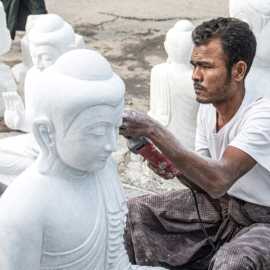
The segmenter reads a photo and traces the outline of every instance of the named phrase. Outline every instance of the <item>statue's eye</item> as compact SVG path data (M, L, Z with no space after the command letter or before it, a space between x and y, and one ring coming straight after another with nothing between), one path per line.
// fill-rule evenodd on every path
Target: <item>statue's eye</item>
M106 127L104 126L99 126L97 127L92 127L87 129L86 132L87 134L91 135L100 136L104 136L106 133Z

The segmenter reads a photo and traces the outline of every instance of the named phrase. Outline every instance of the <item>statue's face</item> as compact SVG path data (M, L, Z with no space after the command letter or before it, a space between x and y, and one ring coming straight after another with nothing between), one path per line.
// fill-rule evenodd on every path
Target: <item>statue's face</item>
M33 63L35 67L41 71L42 71L53 64L61 54L60 50L54 47L46 45L30 45L30 50Z
M106 105L99 105L87 109L81 112L72 122L64 133L57 136L56 143L57 152L62 162L70 167L81 171L92 172L102 169L105 165L112 152L116 150L118 133L118 129L121 124L122 118L122 112L123 106L114 107Z

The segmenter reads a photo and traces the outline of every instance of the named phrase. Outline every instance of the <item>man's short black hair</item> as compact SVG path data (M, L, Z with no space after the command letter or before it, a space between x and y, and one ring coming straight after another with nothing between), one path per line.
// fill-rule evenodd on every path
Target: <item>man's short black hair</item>
M248 24L247 23L235 18L227 18L221 17L207 21L206 21L199 25L193 30L192 35L192 39L196 47L208 43L211 39L219 38L221 42L224 53L227 55L227 68L229 72L231 72L232 66L236 63L241 60L247 63L247 74L252 64L256 51L256 46L257 44L256 39Z

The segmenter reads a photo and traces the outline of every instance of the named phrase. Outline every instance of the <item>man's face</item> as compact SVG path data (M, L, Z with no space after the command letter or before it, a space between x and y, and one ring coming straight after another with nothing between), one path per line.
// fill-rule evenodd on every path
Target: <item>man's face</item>
M196 100L201 103L219 103L225 101L233 94L233 90L231 86L231 76L232 75L228 74L226 63L226 56L223 51L222 46L219 39L214 39L206 44L194 47L192 53L191 59L191 63L193 66L193 70L192 79L194 83L194 88L196 96Z
M34 66L35 66L41 71L42 71L53 64L60 55L61 54L59 50L58 49L51 46L45 45L40 45L36 46L32 45L30 47L31 55Z
M116 152L117 142L118 130L122 120L122 105L115 107L104 105L98 105L85 110L78 115L72 122L64 133L57 137L56 143L57 151L62 161L67 165L78 170L89 172L93 172L102 169L106 164L108 158L114 150Z

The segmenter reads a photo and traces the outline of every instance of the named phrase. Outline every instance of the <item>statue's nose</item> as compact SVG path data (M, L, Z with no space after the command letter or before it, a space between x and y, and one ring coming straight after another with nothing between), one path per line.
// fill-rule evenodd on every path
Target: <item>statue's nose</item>
M107 139L107 143L105 145L105 150L109 152L113 152L117 150L117 143L116 136L117 138L115 131L113 131Z

